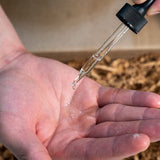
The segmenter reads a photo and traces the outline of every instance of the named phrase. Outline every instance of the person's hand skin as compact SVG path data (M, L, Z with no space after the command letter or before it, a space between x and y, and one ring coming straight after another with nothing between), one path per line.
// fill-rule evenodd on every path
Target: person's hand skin
M160 0L156 0L155 2L148 11L147 14L148 15L152 15L159 14L160 12ZM133 0L133 2L139 4L144 2L147 0Z
M151 142L160 140L160 110L155 108L160 107L160 96L153 93L127 90L102 87L92 80L85 78L80 82L75 91L72 89L71 84L78 72L75 70L59 62L53 60L37 57L27 52L24 48L17 36L12 26L0 7L0 141L13 152L18 159L23 160L104 160L112 160L121 159L138 153L145 150Z

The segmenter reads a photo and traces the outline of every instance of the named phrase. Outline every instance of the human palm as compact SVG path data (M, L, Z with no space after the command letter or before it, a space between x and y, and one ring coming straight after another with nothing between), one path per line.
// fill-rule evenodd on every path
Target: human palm
M155 108L160 106L160 96L152 93L124 90L103 87L88 78L83 78L75 90L72 89L71 84L73 80L77 75L77 71L59 62L48 59L37 57L27 53L20 41L8 19L0 6L0 30L1 34L0 39L0 141L14 153L18 159L23 160L104 160L114 160L124 158L142 151L146 149L151 142L160 140L160 110Z
M4 144L20 159L38 160L43 159L47 160L51 159L64 160L85 160L120 159L137 153L146 149L151 141L155 141L159 140L160 126L159 115L160 117L160 110L148 107L160 107L159 103L160 99L158 95L151 93L123 90L103 87L88 78L84 78L74 91L70 85L77 74L77 71L59 62L48 59L37 57L27 53L20 55L10 63L1 69L0 76L0 141ZM134 134L136 133L143 133L141 134Z

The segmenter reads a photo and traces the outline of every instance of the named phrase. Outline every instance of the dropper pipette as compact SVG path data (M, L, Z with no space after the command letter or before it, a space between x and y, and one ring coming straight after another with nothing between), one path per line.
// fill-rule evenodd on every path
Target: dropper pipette
M130 4L126 3L120 10L117 14L117 16L122 22L112 35L110 36L98 50L95 54L92 55L89 59L82 67L78 75L75 79L72 84L73 89L75 89L77 83L93 69L96 64L104 58L104 57L112 48L130 28L136 35L145 25L147 22L147 21L144 17L146 13L150 7L155 1L156 0L147 0L147 1L141 4L136 4L132 6Z
M129 28L125 25L122 23L117 29L105 42L98 50L96 53L92 55L89 59L82 67L78 75L74 81L73 80L72 87L75 88L77 83L93 69L96 64L104 58L104 57L111 49L119 40L128 30Z

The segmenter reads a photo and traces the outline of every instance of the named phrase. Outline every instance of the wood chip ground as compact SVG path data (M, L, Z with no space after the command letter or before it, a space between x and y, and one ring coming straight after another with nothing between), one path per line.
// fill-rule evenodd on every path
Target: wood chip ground
M151 54L141 56L137 57L127 60L125 59L120 59L112 60L107 55L102 61L98 63L94 69L90 73L89 77L93 79L102 85L107 86L120 88L129 89L148 91L154 92L158 94L160 94L160 53L159 55ZM151 145L146 151L139 154L126 159L124 160L160 160L160 142L158 142L151 144ZM0 143L0 160L15 160L14 156L2 145ZM85 60L83 61L76 61L70 62L67 64L79 70L83 64L84 64Z

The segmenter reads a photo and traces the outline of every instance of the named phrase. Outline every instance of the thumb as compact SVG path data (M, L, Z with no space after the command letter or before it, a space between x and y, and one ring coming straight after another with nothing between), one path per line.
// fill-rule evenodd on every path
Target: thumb
M46 148L40 141L34 132L28 128L27 128L24 123L21 125L8 125L3 123L3 124L1 123L2 121L0 123L0 141L20 160L51 160L51 157L50 157ZM23 127L25 126L25 128Z

